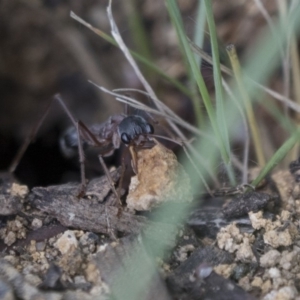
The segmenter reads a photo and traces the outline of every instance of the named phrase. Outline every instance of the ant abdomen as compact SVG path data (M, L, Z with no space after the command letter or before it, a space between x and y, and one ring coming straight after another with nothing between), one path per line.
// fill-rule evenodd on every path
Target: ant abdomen
M60 149L62 154L67 158L72 158L78 155L78 137L76 128L73 126L68 128L64 131L60 137L59 142ZM85 147L87 143L83 143L83 147Z

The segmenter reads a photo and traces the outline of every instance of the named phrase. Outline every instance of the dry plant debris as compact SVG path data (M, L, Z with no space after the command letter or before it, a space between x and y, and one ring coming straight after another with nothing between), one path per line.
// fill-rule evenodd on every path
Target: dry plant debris
M144 149L137 152L138 160L138 174L131 178L131 182L129 188L129 193L126 200L128 208L138 210L150 210L156 207L160 204L166 201L175 201L192 202L192 197L190 180L183 168L178 162L174 153L160 144L158 144L150 149Z

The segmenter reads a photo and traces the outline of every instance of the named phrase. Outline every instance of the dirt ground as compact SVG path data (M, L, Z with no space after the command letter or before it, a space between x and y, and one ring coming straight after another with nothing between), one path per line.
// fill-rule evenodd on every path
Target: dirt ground
M58 139L71 122L58 105L52 107L34 143L25 154L13 176L6 172L20 145L53 95L59 92L74 115L89 124L104 122L110 115L123 112L123 107L106 94L100 93L86 80L90 79L110 89L123 87L142 88L137 78L118 49L104 41L69 17L71 10L84 19L109 34L109 26L106 14L107 0L67 1L54 0L34 1L11 0L0 2L1 53L0 58L0 142L0 167L3 171L0 177L0 249L0 299L96 299L113 299L111 288L124 257L132 259L129 253L144 237L156 244L162 243L169 251L167 257L157 257L157 267L149 289L140 299L296 299L300 298L300 255L299 232L300 190L298 174L299 162L295 161L289 167L275 172L267 178L258 190L238 194L193 195L189 188L189 179L174 154L162 146L140 151L138 155L138 168L145 170L145 176L136 177L127 191L133 173L126 174L121 192L122 205L118 200L93 153L87 154L86 170L89 182L84 198L78 198L80 175L77 159L66 159L59 151ZM138 4L146 31L153 61L170 75L184 83L187 78L174 31L171 27L163 1L144 0ZM234 43L244 59L255 45L257 35L266 23L252 1L216 1L214 9L219 37L223 44ZM149 82L163 101L183 118L192 123L191 102L167 82L149 74ZM181 198L182 204L189 203L191 207L186 219L178 226L169 221L152 220L150 212L136 212L145 209L154 209L167 192L168 198ZM135 39L129 20L133 7L117 0L112 2L114 15L126 43L138 52L140 45ZM188 36L193 36L196 1L179 1ZM106 160L114 182L118 182L122 175L120 150ZM272 129L267 139L275 145L280 145L281 139L271 118L267 116ZM207 84L213 90L211 65L203 64L202 71ZM263 1L271 15L275 12L275 1ZM178 190L177 170L187 189ZM265 118L265 112L261 109L256 113ZM151 232L143 231L151 225ZM157 232L165 232L163 239ZM150 171L158 167L158 173ZM250 44L248 36L254 37ZM274 85L279 78L273 78Z

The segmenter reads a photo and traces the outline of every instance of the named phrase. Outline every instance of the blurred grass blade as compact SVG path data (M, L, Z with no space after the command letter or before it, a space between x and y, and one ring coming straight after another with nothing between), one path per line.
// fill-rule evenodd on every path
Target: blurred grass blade
M183 29L183 25L179 10L177 4L175 0L167 0L166 2L168 11L173 24L176 29L179 39L182 44L184 49L184 53L187 58L193 73L195 79L204 102L211 124L219 146L222 158L226 165L228 165L230 161L230 154L227 150L227 148L224 143L219 129L217 120L213 106L206 86L203 78L200 72L199 67L196 63L196 61L191 49L185 33ZM194 102L194 107L198 123L200 122L199 117L201 113L200 103Z
M153 59L151 51L151 44L149 38L149 34L147 34L143 21L141 12L139 10L139 0L131 0L124 5L128 6L130 11L129 20L130 31L134 42L135 49L142 57L148 61L153 63ZM150 81L155 78L153 73L150 68L144 66L144 71L147 78L151 78Z
M257 87L276 99L284 103L291 109L295 110L296 112L300 112L300 106L294 103L292 100L285 96L273 90L268 87L262 85L250 78L249 78L253 83ZM212 64L213 61L211 56L208 54L194 43L193 42L189 40L189 42L192 48L192 50L200 56L206 61ZM233 76L233 71L224 65L222 63L220 66L222 72L228 75Z
M227 152L230 153L230 147L228 135L228 128L224 112L224 106L223 91L220 66L219 50L218 46L216 30L215 25L212 8L211 0L204 0L207 16L207 20L209 29L211 45L212 49L213 67L213 72L215 89L216 97L216 108L217 120L219 124L220 131L221 131L224 142L227 148Z
M129 19L129 23L132 35L132 36L137 52L141 55L146 59L150 61L152 61L152 56L149 38L149 36L146 31L144 25L141 12L140 13L138 5L139 1L135 0L130 0L129 3L130 14Z
M255 118L253 109L250 98L245 88L244 83L242 80L242 74L240 65L238 57L234 46L235 45L231 44L226 47L230 59L235 79L236 80L240 95L243 100L246 111L248 121L255 150L257 161L262 168L265 164L265 159L262 147L262 143L258 129L257 123Z
M204 41L206 22L206 15L204 2L200 0L198 0L198 4L196 21L195 25L194 42L202 47L203 47ZM198 99L195 100L198 101L202 104L202 100L199 95L198 90L197 84L193 76L193 80L190 82L191 88L191 89L194 93L195 97L197 95ZM201 109L201 114L199 118L200 119L200 123L198 125L199 128L202 128L205 122L204 113L203 109L202 111ZM202 62L202 58L199 56L195 54L194 56L195 56L196 63L199 67L201 69ZM188 64L189 69L191 69L189 65Z
M259 184L261 180L271 172L273 168L277 166L284 158L287 154L299 140L300 138L300 131L298 130L281 146L267 163L258 176L251 184L255 187Z
M141 55L134 51L130 50L130 52L133 56L136 59L143 64L148 68L162 77L169 82L179 90L186 95L191 98L193 96L190 90L184 86L181 82L169 76L163 71L150 61ZM111 44L117 47L118 47L118 45L115 40L111 36L100 30L94 27L75 14L75 13L71 11L70 16L77 21L83 25L88 28L96 34Z
M204 42L205 33L206 21L206 13L204 1L198 0L198 5L196 21L194 39L194 43L200 47L201 48L203 48ZM202 59L200 55L195 54L195 58L197 63L197 65L201 67Z
M228 132L228 126L225 115L224 111L224 107L223 90L221 74L220 66L219 49L217 40L217 36L212 7L211 0L204 0L208 25L209 29L211 45L212 49L213 67L213 73L215 90L216 100L216 113L219 129L221 133L221 137L226 148L226 152L230 154L230 144ZM228 174L231 175L231 181L232 185L235 181L234 179L233 172L229 169ZM231 163L228 160L227 163Z

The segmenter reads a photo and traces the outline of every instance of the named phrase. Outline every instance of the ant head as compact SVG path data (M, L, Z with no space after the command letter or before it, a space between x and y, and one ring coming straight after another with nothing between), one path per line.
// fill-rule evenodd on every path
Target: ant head
M132 144L138 145L144 142L145 142L149 141L148 134L152 134L154 131L153 126L146 121L143 117L137 115L133 115L131 116L125 117L119 125L118 128L119 135L123 143L127 145Z

